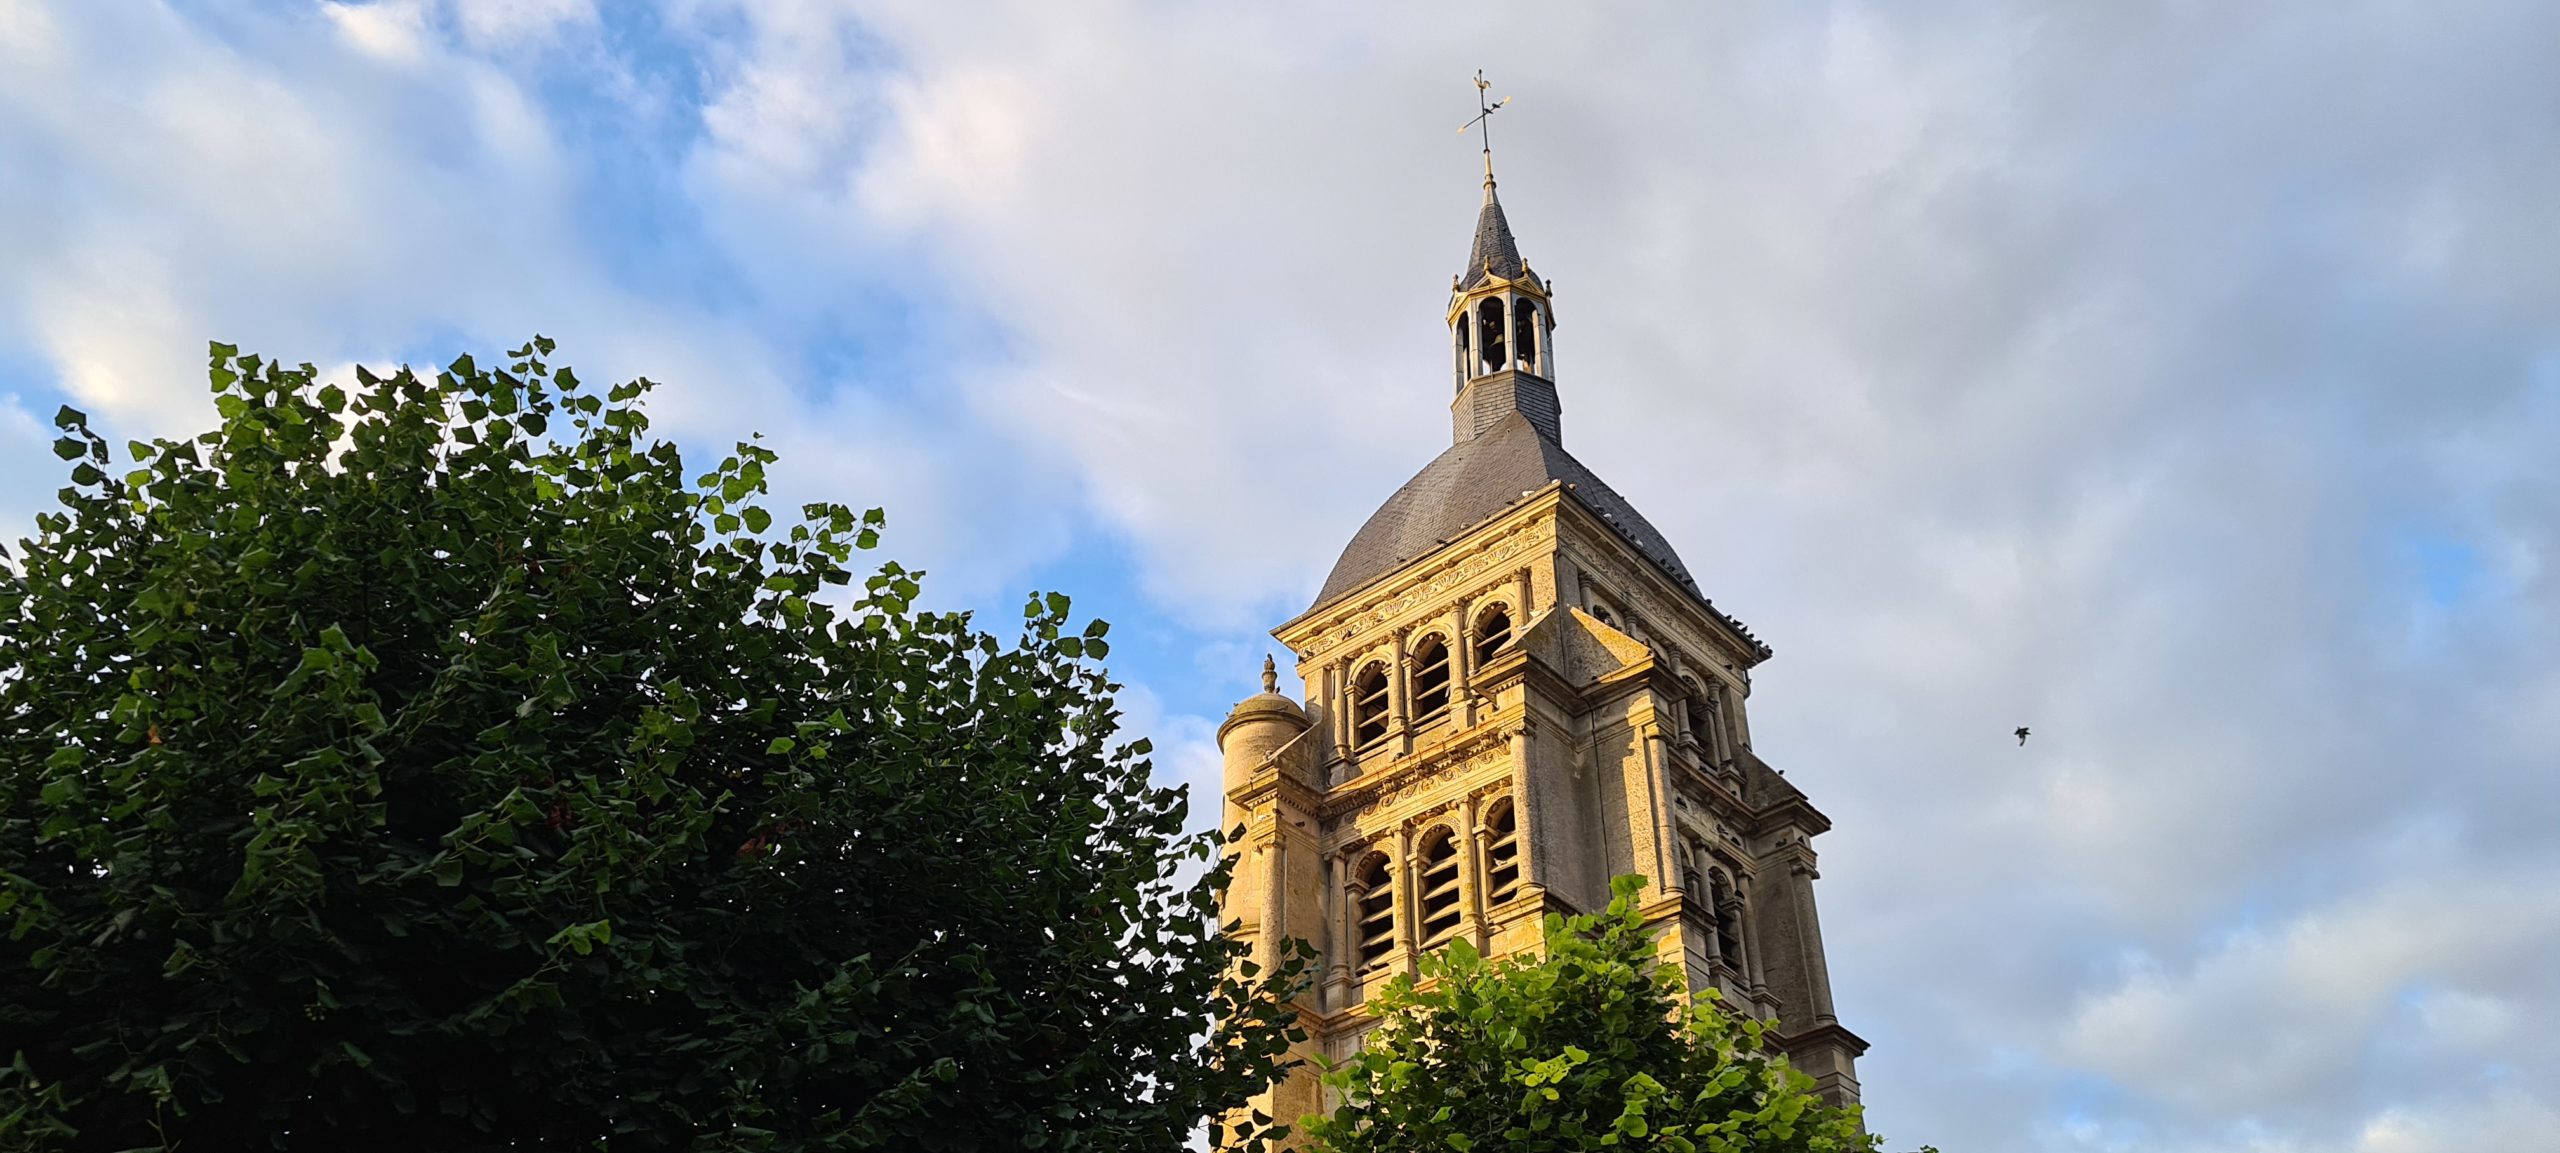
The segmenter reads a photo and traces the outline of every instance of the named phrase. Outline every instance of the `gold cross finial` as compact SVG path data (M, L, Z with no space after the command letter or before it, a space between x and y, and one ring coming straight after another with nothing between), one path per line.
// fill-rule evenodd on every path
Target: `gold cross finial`
M1479 68L1475 75L1474 81L1479 93L1479 115L1465 123L1457 130L1461 134L1472 128L1480 130L1485 168L1485 177L1488 184L1493 183L1493 171L1489 132L1490 117L1510 102L1509 96L1487 102L1490 85Z

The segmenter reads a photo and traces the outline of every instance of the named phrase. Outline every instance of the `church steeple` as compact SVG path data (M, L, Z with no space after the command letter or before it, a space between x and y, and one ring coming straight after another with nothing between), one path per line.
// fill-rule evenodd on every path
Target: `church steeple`
M1452 296L1446 320L1451 333L1456 394L1452 407L1454 444L1464 445L1517 413L1547 440L1560 444L1560 404L1553 385L1551 289L1523 261L1498 196L1490 144L1490 120L1510 99L1486 102L1488 86L1480 70L1474 80L1479 91L1479 115L1460 129L1476 128L1482 136L1484 167L1483 199L1467 264L1452 281Z
M1454 442L1465 443L1516 411L1548 438L1560 442L1560 404L1553 385L1552 290L1521 257L1497 191L1488 150L1483 200L1466 268L1454 277L1446 321L1451 332L1456 394L1452 409Z
M1490 276L1516 280L1522 278L1524 267L1504 211L1498 199L1496 180L1491 172L1488 155L1488 170L1484 182L1484 196L1467 266L1457 288L1463 290L1472 289Z
M1308 691L1302 705L1276 692L1282 666L1265 663L1262 692L1241 702L1218 732L1225 766L1223 828L1241 830L1219 916L1256 965L1271 965L1292 938L1318 947L1321 979L1296 995L1304 1036L1291 1050L1307 1062L1255 1098L1250 1109L1284 1122L1328 1106L1313 1064L1354 1054L1377 1018L1362 1010L1434 952L1460 941L1491 959L1542 951L1546 917L1604 906L1614 875L1648 877L1643 917L1687 987L1748 1018L1837 1104L1857 1101L1854 1061L1866 1044L1838 1023L1812 890L1817 862L1810 841L1830 824L1800 790L1753 750L1745 702L1768 647L1705 598L1664 535L1561 443L1551 344L1553 288L1522 259L1494 181L1488 140L1482 199L1466 264L1451 281L1455 440L1378 507L1348 543L1308 609L1276 629ZM1501 105L1481 100L1474 130Z

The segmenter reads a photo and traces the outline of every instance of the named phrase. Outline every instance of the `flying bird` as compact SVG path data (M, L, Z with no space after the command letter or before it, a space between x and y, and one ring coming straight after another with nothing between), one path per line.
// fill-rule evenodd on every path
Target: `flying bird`
M2017 738L2020 746L2024 746L2027 742L2030 732L2029 726L2021 726L2016 729L2014 734Z

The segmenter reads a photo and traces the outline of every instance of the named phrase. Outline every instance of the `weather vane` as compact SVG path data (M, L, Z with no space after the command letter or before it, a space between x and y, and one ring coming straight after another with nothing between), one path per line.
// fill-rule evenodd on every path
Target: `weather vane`
M1487 180L1492 178L1492 164L1490 147L1489 126L1491 116L1509 103L1511 98L1507 96L1487 103L1487 97L1490 85L1479 68L1475 75L1474 82L1479 92L1479 115L1460 126L1457 133L1462 134L1470 129L1478 129L1482 136Z

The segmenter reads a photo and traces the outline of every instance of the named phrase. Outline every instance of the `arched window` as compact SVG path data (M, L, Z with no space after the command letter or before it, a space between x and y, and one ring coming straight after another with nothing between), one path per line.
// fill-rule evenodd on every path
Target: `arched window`
M1525 300L1519 302L1514 311L1514 318L1512 348L1517 367L1525 371L1537 372L1536 352L1538 337L1538 309L1535 304Z
M1710 897L1713 909L1719 955L1728 967L1740 973L1743 967L1741 912L1742 899L1721 868L1710 871Z
M1392 877L1388 859L1384 853L1373 853L1365 859L1357 872L1359 957L1361 968L1365 970L1381 963L1392 952L1395 942L1395 913Z
M1714 746L1714 731L1713 712L1706 693L1694 679L1684 675L1681 680L1690 693L1683 705L1690 736L1696 745L1712 759Z
M1435 718L1448 710L1451 697L1450 680L1451 676L1449 648L1440 636L1434 635L1424 639L1414 650L1413 656L1416 666L1413 676L1413 709L1417 723Z
M1691 902L1703 908L1709 892L1704 873L1706 853L1703 847L1693 840L1686 843L1683 853L1682 873L1684 886Z
M1499 371L1508 366L1507 344L1505 338L1506 328L1503 301L1498 297L1488 297L1480 303L1476 310L1480 364L1476 371L1480 375Z
M1364 668L1355 678L1353 686L1354 745L1364 746L1383 737L1387 730L1388 698L1388 677L1383 663L1372 663Z
M1474 651L1476 664L1481 665L1492 660L1496 652L1512 639L1512 622L1506 607L1497 605L1484 610L1478 617L1475 628Z
M1507 798L1494 803L1486 820L1486 894L1489 903L1499 904L1516 897L1520 884L1518 825L1515 804Z
M1420 899L1418 910L1420 934L1425 947L1436 943L1454 931L1460 923L1459 856L1454 834L1445 826L1425 835L1420 852L1421 869L1418 881Z

